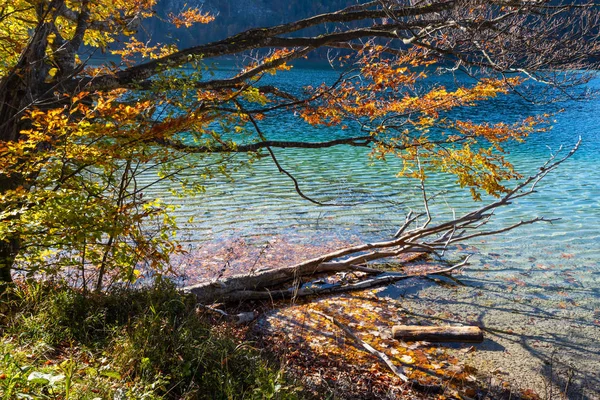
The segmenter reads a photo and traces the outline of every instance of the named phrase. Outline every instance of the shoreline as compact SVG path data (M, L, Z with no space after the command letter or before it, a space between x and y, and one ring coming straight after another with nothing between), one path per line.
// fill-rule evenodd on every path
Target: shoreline
M485 329L485 342L474 347L478 350L464 354L466 362L470 362L481 371L493 378L507 380L517 387L534 389L542 398L554 398L566 388L567 398L600 399L600 378L596 370L600 362L600 327L589 319L594 316L589 310L567 310L557 315L548 314L544 315L531 312L532 304L526 301L514 302L512 308L493 307L490 303L494 297L482 293L476 288L464 286L456 289L431 288L420 291L417 297L403 299L403 304L413 312L423 315L423 311L437 307L444 320L449 323L456 322L479 324Z
M563 266L557 266L549 272L555 275L548 276L549 271L545 268L530 270L524 275L524 268L511 264L511 259L499 254L480 252L479 268L467 267L462 274L450 278L422 279L414 278L375 290L379 299L396 305L417 324L477 324L486 330L484 343L473 346L475 351L465 351L465 347L448 345L439 346L462 361L475 368L489 380L489 385L505 384L516 390L532 390L544 398L554 398L566 390L571 398L600 399L600 382L596 369L600 362L600 314L595 307L598 300L577 286L570 289L553 276L568 274L569 280L574 276ZM220 243L216 248L235 257L242 255L233 266L241 266L261 255L268 264L294 263L303 255L307 258L315 253L323 251L323 247L302 245L300 249L282 239L278 245L272 245L265 254L258 250L243 252L240 247L234 251ZM269 312L269 318L295 305L291 301L275 303L281 306ZM217 274L224 261L221 256L220 261L203 272ZM519 272L506 275L507 266ZM546 283L534 284L536 280L546 279ZM269 251L280 256L269 257ZM489 264L490 257L498 262ZM585 279L581 285L590 286ZM327 299L344 297L334 296Z

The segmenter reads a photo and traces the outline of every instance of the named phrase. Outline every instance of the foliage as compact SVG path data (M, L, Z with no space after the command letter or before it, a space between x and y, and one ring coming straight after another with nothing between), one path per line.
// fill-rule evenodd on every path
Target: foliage
M32 107L23 114L26 129L21 129L19 141L0 141L0 171L4 178L19 183L0 193L3 208L0 212L0 241L17 236L21 244L21 266L28 276L39 274L46 276L65 271L70 272L79 286L99 289L112 282L134 282L145 272L156 276L168 271L170 256L181 249L174 240L175 222L168 212L172 209L157 199L145 199L144 192L149 186L174 177L174 173L196 166L167 148L147 144L164 138L170 133L168 129L158 130L147 117L161 111L161 99L128 98L125 90L119 90L91 93L84 90L65 95L64 101L47 109ZM86 29L82 41L89 46L104 48L117 37L110 27L118 28L123 34L124 25L133 14L137 18L148 17L153 1L131 2L111 2L98 3L89 14L90 29ZM50 18L28 2L1 6L3 13L0 24L7 36L28 38L41 18ZM48 37L46 52L57 66L47 69L46 81L55 81L61 77L58 58L60 54L53 46L53 40L71 40L78 25L66 17L54 15L53 25L58 30ZM10 72L23 48L4 48L6 64L0 74L5 80ZM120 53L125 59L143 48L142 55L147 57L152 50L140 44L127 47ZM177 23L208 22L208 17L199 18L194 10L189 10ZM159 173L153 182L138 182L140 175L152 169ZM92 75L105 71L104 67L91 67L81 63L82 73ZM182 189L192 192L202 190L199 186L180 181ZM110 25L92 30L94 22ZM30 25L19 23L21 19L32 20ZM88 2L70 6L85 8ZM160 55L168 54L168 49L160 48Z
M300 191L297 181L279 162L273 149L327 147L337 145L370 146L373 159L400 158L404 167L397 173L423 182L433 170L451 174L478 199L484 192L497 197L507 193L506 181L521 177L504 158L506 141L519 141L545 127L545 115L496 124L463 120L453 112L505 94L528 79L539 80L535 70L557 70L577 67L582 58L598 54L597 46L582 46L597 17L583 18L564 39L555 28L563 8L546 8L544 2L435 1L414 4L402 1L358 2L353 8L269 28L257 28L215 43L180 50L175 43L147 42L138 31L141 21L152 16L156 0L0 0L0 291L15 272L28 278L43 278L41 283L20 284L3 293L0 387L3 397L42 398L294 398L297 390L286 383L280 368L265 360L250 342L234 340L229 329L211 325L197 315L194 298L182 295L164 283L172 255L183 252L176 239L177 226L168 204L149 196L151 186L167 185L179 196L202 193L204 179L233 169L232 153L249 153L248 160L268 155L280 171L292 179L300 196L319 204ZM346 53L333 63L344 68L336 82L304 88L272 87L262 78L290 72L292 61L324 48L342 48ZM285 112L299 124L345 128L352 125L354 134L322 143L273 141L263 129L263 120L277 118ZM448 87L430 82L428 75L448 68L475 67L475 79ZM212 22L213 17L200 9L187 8L168 14L168 22L179 28ZM228 77L216 77L205 61L231 55L242 56L240 69ZM119 59L94 65L91 58L107 51ZM143 278L156 282L154 287L134 291L130 285ZM304 32L323 33L302 38ZM53 284L64 277L68 283ZM521 68L524 61L533 71ZM312 11L322 10L310 2Z
M542 39L548 60L544 67L565 67L562 56L584 33L573 32L574 40L557 40L551 33L533 37L530 30L520 29L531 12L545 17L551 26L562 10L532 9L528 2L508 7L476 2L470 7L443 2L415 6L395 1L361 3L344 10L270 28L255 29L211 44L180 50L175 43L161 44L143 40L138 31L141 21L152 16L155 0L91 0L14 1L0 0L0 204L0 280L7 281L13 268L28 276L70 276L78 286L99 291L116 282L130 284L141 277L154 278L170 272L170 256L182 251L175 238L177 227L169 205L147 195L151 186L164 184L183 195L201 193L204 180L216 173L227 173L234 167L229 154L239 152L271 157L279 170L294 180L300 196L320 204L302 193L293 176L278 162L273 147L323 147L341 144L371 146L373 158L400 157L404 166L399 175L424 180L432 170L450 173L478 199L484 192L498 197L507 191L505 181L521 177L504 157L506 141L521 141L544 126L544 116L496 124L462 120L451 112L505 94L534 75L528 71L515 78L515 60L522 59L514 45L522 42L533 49ZM346 68L336 83L286 90L263 83L263 76L290 71L292 61L323 47L341 47L352 51L337 62ZM278 117L282 111L297 119L298 124L335 126L343 130L350 125L362 135L321 143L271 141L262 128L264 119ZM479 78L452 88L430 83L428 75L447 67L448 60L478 68ZM214 77L204 61L226 55L248 55L237 73L227 78ZM211 23L213 16L197 8L188 7L169 13L168 20L176 26ZM105 60L96 66L89 59L97 53L110 51L121 59L120 65ZM315 37L296 37L307 28L322 30L333 23L337 29ZM468 42L478 47L485 38L485 49L467 47ZM503 38L488 39L491 32Z
M4 76L11 72L11 68L15 66L31 37L32 31L36 29L40 19L53 18L56 30L48 39L48 50L47 55L51 56L57 40L67 40L73 38L76 33L76 21L73 21L71 12L60 15L52 15L50 8L44 9L45 2L36 2L25 0L1 0L0 5L0 40L2 44L2 53L0 68L0 76ZM138 0L134 1L120 0L113 1L101 0L95 2L94 7L88 10L91 29L86 29L82 38L84 44L93 47L105 47L114 41L115 37L111 29L123 30L120 26L124 23L133 15L138 15L143 18L151 16L150 10L155 4L155 0ZM87 7L88 1L69 1L67 6L71 11ZM49 71L50 76L57 71Z
M195 313L195 301L189 296L180 294L171 286L163 283L144 290L117 290L104 294L91 296L63 285L31 283L21 284L4 294L3 329L0 344L0 398L70 398L75 399L110 398L152 399L165 398L294 398L297 389L287 383L278 365L269 360L249 342L236 338L229 328L213 323Z
M524 79L518 77L503 79L481 79L471 86L461 85L452 90L440 85L422 89L427 78L427 68L432 62L418 51L408 51L404 55L391 59L385 56L384 46L368 45L358 52L359 58L355 64L360 73L355 79L345 79L334 89L325 93L317 104L306 109L303 114L304 119L311 124L339 125L349 120L356 121L376 139L372 155L380 160L392 155L402 159L404 166L398 175L422 179L426 177L427 171L441 170L456 175L459 186L469 188L474 198L481 199L481 191L496 196L509 191L501 182L521 177L503 156L504 151L503 144L508 141L524 141L529 134L545 130L544 123L547 115L529 118L513 124L502 123L494 124L459 120L452 117L451 110L461 107L472 107L483 101L508 93L510 89L520 85Z

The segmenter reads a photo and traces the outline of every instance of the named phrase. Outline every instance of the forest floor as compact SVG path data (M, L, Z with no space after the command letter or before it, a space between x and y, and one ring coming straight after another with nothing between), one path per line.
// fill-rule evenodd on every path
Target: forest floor
M476 272L468 270L449 276L437 275L414 277L387 287L326 297L212 306L230 313L251 312L260 317L249 323L235 324L217 312L198 305L195 297L181 293L173 284L114 290L100 295L49 282L23 282L0 298L0 399L16 398L93 399L236 398L321 399L600 399L600 375L596 372L600 361L600 318L591 307L573 307L550 311L529 298L512 302L510 307L496 303L499 294L461 283ZM199 279L214 279L246 270L291 264L324 251L322 246L273 241L261 249L240 241L228 246L216 245L181 262L178 286ZM393 340L390 328L395 325L455 325L480 326L484 331L484 342L444 344ZM411 274L429 272L432 264L416 258L410 263L398 262L382 266ZM326 277L318 277L304 284L328 285L355 278L350 274ZM408 381L403 381L382 359L365 350L365 344L384 354ZM510 291L521 283L511 281ZM332 248L346 244L331 243Z

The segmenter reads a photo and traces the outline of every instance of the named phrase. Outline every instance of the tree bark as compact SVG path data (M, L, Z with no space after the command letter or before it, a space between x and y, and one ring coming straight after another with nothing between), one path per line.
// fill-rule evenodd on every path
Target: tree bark
M358 266L321 263L321 259L314 259L289 267L270 269L253 273L235 275L220 281L204 282L191 286L186 287L185 291L195 294L201 304L209 304L215 302L228 302L267 299L271 297L280 298L308 295L313 291L298 291L297 287L289 290L268 290L268 288L280 285L308 276L320 273L333 273L351 271L358 271L370 273L381 273L377 270Z
M11 270L16 258L17 253L18 255L19 245L18 238L13 238L12 240L4 241L0 241L0 292L6 284L12 283L12 277Z
M406 341L418 341L441 342L456 342L479 343L483 342L483 332L478 326L416 326L401 325L392 327L392 334L395 339Z
M40 98L40 91L49 68L44 61L50 28L50 24L46 23L42 19L30 40L25 51L17 64L10 73L0 81L0 143L16 142L22 138L20 132L28 127L28 121L23 120L24 111L29 109ZM11 271L15 260L20 248L20 237L16 232L0 240L0 284L12 282ZM0 174L0 195L22 186L27 187L27 178L20 174L18 165L15 165L10 175ZM0 223L5 223L19 216L12 216L5 220L0 220ZM2 204L0 210L3 210L7 206ZM55 3L62 3L62 0Z
M15 82L2 82L0 89L0 142L14 142L18 140L19 124L20 119L15 115L15 111L20 109L24 93ZM9 234L4 240L0 240L0 287L4 287L6 283L12 282L11 270L19 250L19 236L15 234ZM0 174L0 195L15 189L23 184L23 175L14 172L9 175L4 174ZM0 211L5 211L6 205L2 204L0 207ZM6 223L11 220L2 220L1 219L0 223ZM16 218L15 216L11 216L10 219Z

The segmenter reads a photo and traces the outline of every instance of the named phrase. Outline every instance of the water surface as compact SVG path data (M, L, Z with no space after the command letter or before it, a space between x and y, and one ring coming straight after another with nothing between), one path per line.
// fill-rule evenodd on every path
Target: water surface
M177 205L182 228L181 239L195 247L207 242L250 236L256 241L282 235L313 243L326 242L333 239L348 240L352 237L367 240L389 238L402 223L408 209L421 210L421 196L416 182L395 177L401 166L395 159L377 163L369 159L369 149L341 146L324 149L274 149L281 164L295 176L306 194L322 202L355 205L324 207L305 201L295 193L291 180L279 172L270 159L265 158L232 174L233 181L220 176L204 182L207 192L198 197L174 198L162 187L157 187L148 196L162 197ZM551 224L542 223L522 227L508 233L468 243L477 249L469 270L501 277L520 272L525 279L534 279L557 290L564 286L576 291L585 288L596 290L600 285L600 156L600 98L584 102L568 101L551 105L533 105L514 94L483 102L478 106L455 111L459 117L476 121L509 122L532 115L564 109L554 117L556 122L551 130L533 135L525 143L509 145L509 158L523 174L532 173L563 146L567 152L581 136L582 144L577 153L539 185L539 193L520 199L510 208L500 210L491 227L498 227L536 216L559 219ZM299 122L298 118L283 113L262 123L262 128L268 139L318 141L361 134L352 125L346 130L324 127L313 127ZM482 205L472 201L467 190L458 188L453 176L438 174L429 180L429 192L448 191L432 205L437 218L444 219ZM300 90L304 85L335 81L337 74L328 67L298 66L288 73L270 78L266 83L275 83L292 92ZM429 84L454 85L454 78L433 76ZM225 65L217 74L228 75L230 69ZM600 80L594 80L590 86L600 90ZM236 155L234 161L243 161L246 155ZM564 279L564 273L571 270L569 279ZM190 216L195 218L193 223L186 223Z
M498 227L537 216L559 219L551 224L528 225L507 233L473 240L461 249L463 254L473 254L470 264L459 277L459 282L444 286L407 282L386 289L380 294L403 299L415 309L434 306L456 312L451 322L469 321L509 333L488 339L486 358L512 350L513 356L497 357L496 364L504 362L511 368L510 358L520 354L518 373L527 374L534 370L546 379L555 372L543 372L557 350L563 353L582 375L578 389L600 396L597 367L600 362L600 194L600 98L584 102L569 101L547 106L531 105L515 94L484 102L479 106L458 111L462 118L478 121L513 121L527 116L563 108L552 130L531 136L526 143L510 145L508 158L524 173L532 173L562 146L568 150L582 137L580 150L539 185L539 193L517 200L510 208L499 210L490 227ZM294 192L292 183L267 157L233 174L233 181L220 177L205 182L207 193L195 198L172 198L164 188L155 188L152 196L168 198L180 207L177 212L182 226L181 238L194 252L210 243L225 243L236 238L247 238L249 243L261 245L281 236L298 243L325 244L335 242L388 239L403 222L408 209L420 210L421 195L415 182L396 178L399 162L370 162L367 148L336 147L320 150L274 149L281 164L296 176L306 194L323 202L357 203L353 206L322 207L303 200ZM269 139L304 140L317 141L358 134L358 131L306 126L288 114L263 122L263 130ZM432 207L437 219L444 219L482 205L472 201L467 191L456 187L453 177L438 174L429 181L430 192L447 191ZM338 74L326 68L297 66L292 72L271 79L287 90L296 91L304 85L334 80ZM436 82L451 85L453 80L439 77ZM600 80L594 80L590 87L600 89ZM538 364L522 361L527 357L538 360ZM195 223L186 222L193 215ZM227 67L218 73L228 74Z

